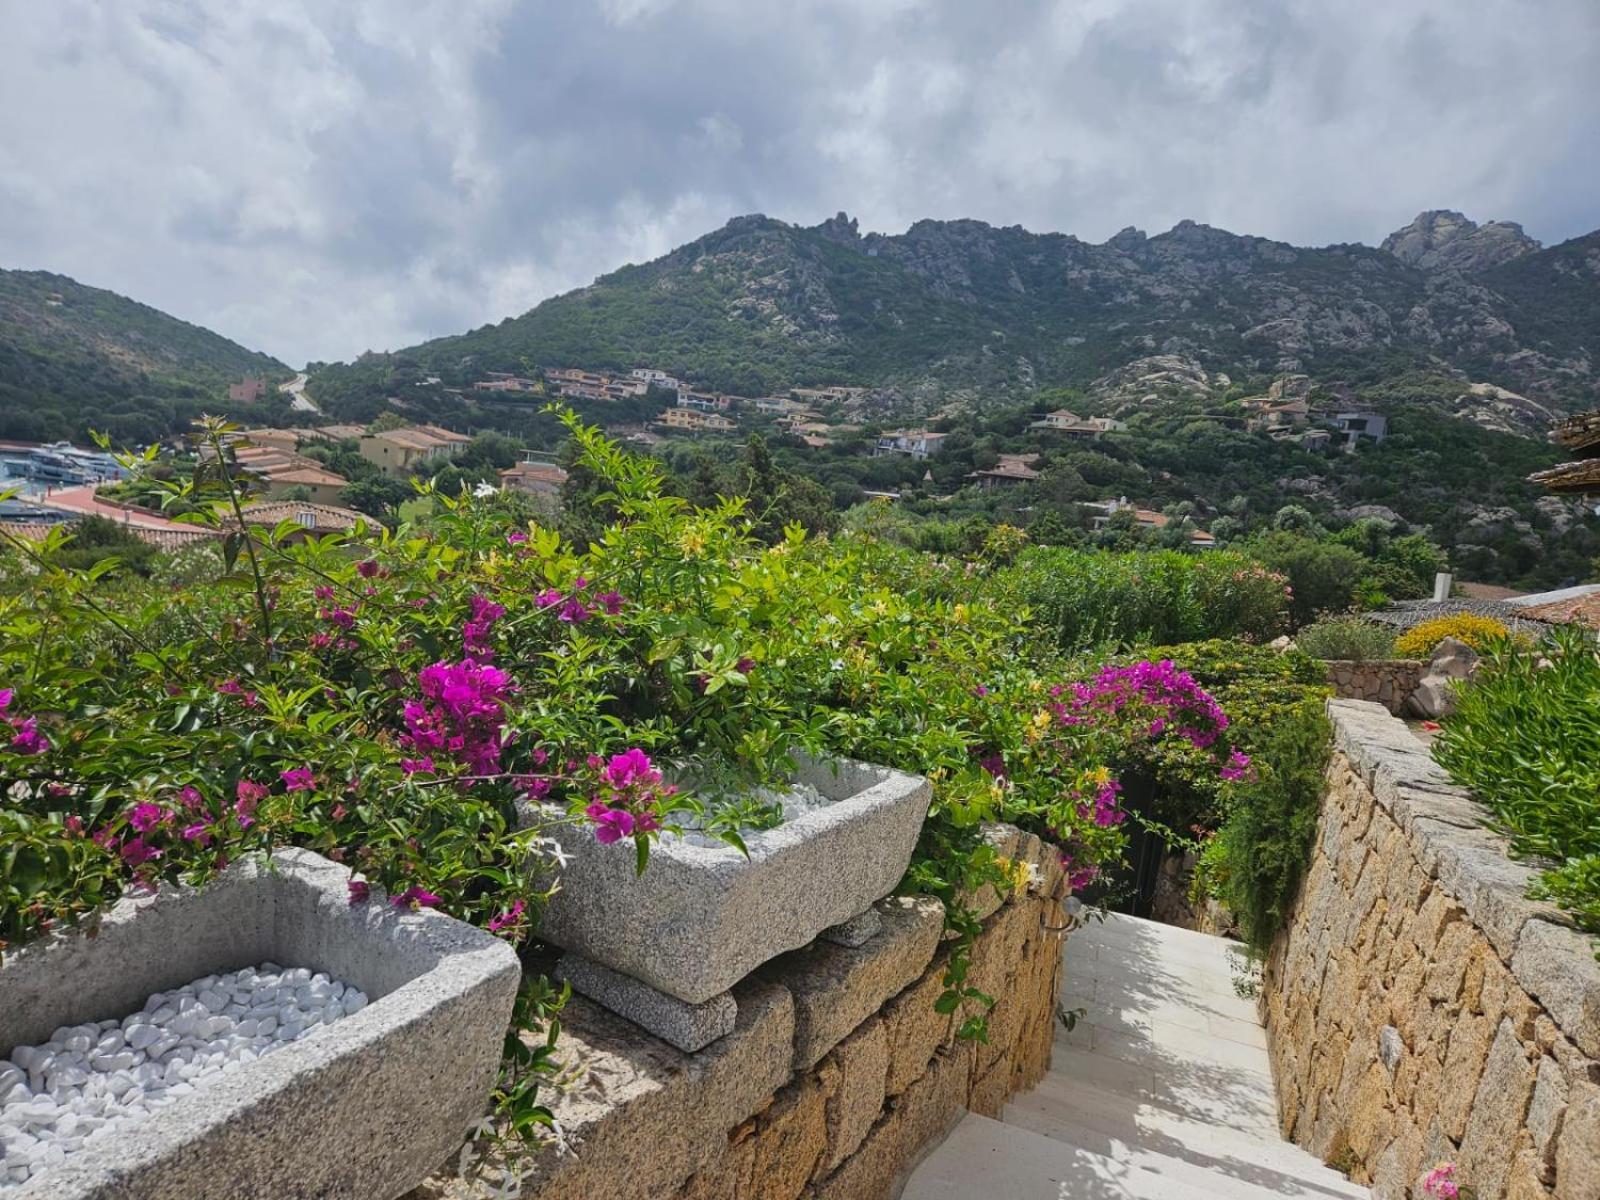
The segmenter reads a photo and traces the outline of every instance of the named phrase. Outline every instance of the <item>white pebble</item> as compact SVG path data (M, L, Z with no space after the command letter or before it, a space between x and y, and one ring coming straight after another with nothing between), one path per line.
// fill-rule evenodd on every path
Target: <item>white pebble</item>
M136 1013L57 1029L45 1044L15 1047L9 1060L0 1059L0 1194L65 1161L71 1153L140 1121L173 1100L206 1088L229 1072L280 1049L322 1024L331 1024L365 1007L367 996L324 973L269 964L205 978L149 997Z

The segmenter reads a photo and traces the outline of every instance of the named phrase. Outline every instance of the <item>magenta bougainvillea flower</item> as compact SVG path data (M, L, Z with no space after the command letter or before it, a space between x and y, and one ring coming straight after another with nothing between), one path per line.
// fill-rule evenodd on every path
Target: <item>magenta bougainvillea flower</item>
M241 829L248 829L254 822L255 814L258 804L269 795L269 789L264 785L241 778L236 785L236 799L234 805L234 811Z
M145 802L134 805L129 814L129 825L140 833L149 832L164 821L168 815L166 810L153 803Z
M611 590L599 594L594 597L595 602L599 604L603 611L608 615L614 616L619 614L625 602L622 596L615 591Z
M371 885L365 881L352 879L347 883L348 897L349 904L353 906L359 904L365 903L370 899Z
M489 921L488 928L491 932L498 933L520 926L526 909L526 903L521 899L517 899L508 910L501 913Z
M1235 748L1219 772L1220 778L1230 781L1239 781L1254 777L1254 770L1250 756Z
M450 755L475 774L491 774L499 771L505 703L515 691L508 675L497 668L469 658L459 663L438 662L422 669L417 677L423 699L406 702L403 712L407 730L401 741L410 749L431 755Z
M392 897L390 903L396 907L403 907L426 908L437 906L441 901L440 897L420 887L414 886Z
M318 785L315 776L311 768L289 768L281 772L281 778L287 790L292 792L299 791L314 791Z

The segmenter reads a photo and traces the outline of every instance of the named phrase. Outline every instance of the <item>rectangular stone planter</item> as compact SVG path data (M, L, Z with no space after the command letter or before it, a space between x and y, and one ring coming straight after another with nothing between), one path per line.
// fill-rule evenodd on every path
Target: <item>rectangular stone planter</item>
M399 911L380 899L351 907L347 894L348 870L308 851L282 850L267 865L243 860L201 889L164 887L155 897L125 899L108 911L95 937L68 931L10 954L0 967L0 1057L16 1046L45 1042L57 1027L136 1012L150 994L212 974L266 961L320 970L362 989L373 1002L334 1026L326 1026L157 1110L136 1127L85 1147L8 1194L20 1200L232 1200L244 1196L394 1198L413 1188L456 1151L471 1124L484 1114L520 977L520 960L504 941L440 913Z
M931 798L931 786L921 777L847 760L801 760L794 782L812 786L834 803L745 838L749 858L730 846L701 847L667 834L654 846L646 872L638 875L631 841L601 846L586 829L561 838L570 860L540 925L539 936L569 951L565 972L575 987L684 1049L697 1049L732 1028L735 1008L728 989L770 958L810 943L832 927L849 923L839 936L856 944L871 934L871 918L856 920L898 884L908 865Z

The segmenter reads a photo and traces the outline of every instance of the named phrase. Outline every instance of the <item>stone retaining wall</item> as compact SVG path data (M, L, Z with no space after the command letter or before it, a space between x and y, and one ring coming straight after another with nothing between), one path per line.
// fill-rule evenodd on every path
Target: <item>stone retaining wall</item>
M1400 715L1407 711L1408 703L1427 671L1428 664L1422 661L1398 659L1394 660L1329 660L1326 664L1328 680L1336 695L1342 698L1375 702L1384 706L1391 714Z
M989 834L1004 854L1034 865L1037 881L1014 896L983 896L984 927L973 948L969 984L997 998L986 1043L956 1038L959 1017L935 1012L949 950L940 903L930 898L892 898L879 904L883 931L856 950L820 941L766 965L733 989L739 1005L736 1030L695 1054L684 1054L578 996L564 1015L557 1055L577 1073L571 1090L550 1100L566 1143L543 1154L526 1170L522 1200L888 1200L918 1162L968 1110L995 1117L1009 1097L1041 1080L1049 1064L1060 984L1066 886L1054 847L1002 825ZM411 1200L477 1200L494 1192L444 1173L411 1195Z
M1264 969L1262 1001L1285 1135L1371 1185L1379 1199L1417 1195L1418 1177L1439 1160L1456 1162L1458 1180L1476 1187L1479 1200L1600 1199L1600 965L1593 956L1593 940L1566 927L1559 913L1524 898L1533 870L1507 858L1504 840L1482 828L1483 809L1450 783L1410 731L1376 704L1335 699L1328 704L1336 736L1313 860L1294 910Z

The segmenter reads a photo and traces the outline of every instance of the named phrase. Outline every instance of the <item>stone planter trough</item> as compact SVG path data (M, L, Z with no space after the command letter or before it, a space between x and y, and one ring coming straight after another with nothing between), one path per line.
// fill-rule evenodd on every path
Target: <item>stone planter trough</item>
M932 793L926 779L850 760L801 760L793 782L814 787L831 802L768 830L745 835L749 858L730 845L705 846L668 834L653 847L647 870L638 875L631 841L603 846L585 832L562 839L569 861L539 929L540 937L567 950L560 968L573 987L684 1050L694 1051L732 1030L737 1006L728 989L764 962L824 935L857 946L877 932L872 904L894 890L908 866Z
M398 911L380 898L352 907L347 899L348 870L307 851L283 850L268 865L242 860L202 889L164 887L155 897L125 899L107 913L95 938L68 931L10 954L0 966L0 1058L19 1046L43 1043L59 1027L138 1011L149 995L205 976L267 961L322 970L363 990L373 1000L364 1009L225 1075L118 1133L84 1147L8 1194L18 1200L233 1200L245 1196L392 1198L411 1190L457 1150L470 1125L484 1113L521 974L516 953L500 939L439 913Z

